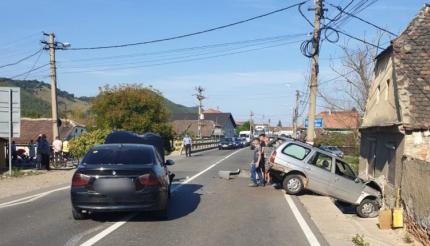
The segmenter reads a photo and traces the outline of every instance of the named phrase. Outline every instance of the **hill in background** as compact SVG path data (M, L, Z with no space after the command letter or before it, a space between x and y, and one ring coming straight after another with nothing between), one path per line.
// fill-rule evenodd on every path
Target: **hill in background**
M43 117L51 117L51 103L50 84L36 80L13 80L5 78L0 78L0 87L17 87L21 88L21 111L22 117L38 118ZM94 97L76 97L74 94L58 89L57 94L58 106L60 117L65 117L73 119L79 122L85 123L91 101ZM197 112L197 107L187 107L173 102L164 97L166 106L171 113L192 113Z

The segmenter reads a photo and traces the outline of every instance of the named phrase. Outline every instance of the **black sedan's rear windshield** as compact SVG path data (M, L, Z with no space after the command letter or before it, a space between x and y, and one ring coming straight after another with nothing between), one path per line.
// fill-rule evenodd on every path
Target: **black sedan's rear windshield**
M148 148L101 148L99 149L93 149L88 151L82 162L83 163L89 165L104 165L102 164L110 165L114 164L135 165L142 165L149 164L153 163L154 157L152 149Z

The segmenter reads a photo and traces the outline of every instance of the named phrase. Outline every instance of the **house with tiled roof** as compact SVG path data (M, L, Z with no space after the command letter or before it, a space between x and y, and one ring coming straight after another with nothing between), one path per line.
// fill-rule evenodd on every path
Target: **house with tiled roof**
M401 188L401 196L406 207L407 215L420 225L428 229L425 237L430 241L430 175L430 5L426 4L403 32L398 37L391 41L391 45L377 56L374 71L374 80L370 89L365 111L360 129L361 134L359 176L379 179L384 184L385 202L391 208L394 204L394 192L395 188Z
M187 134L191 136L192 137L197 137L198 135L198 121L196 120L173 120L171 123L173 131L177 137L182 137ZM210 137L215 135L217 130L217 127L213 121L207 120L202 120L201 125L201 136L205 138L206 137Z
M358 113L355 109L350 111L325 111L321 112L314 117L317 119L322 119L322 128L327 131L336 132L346 132L346 133L350 132L355 131L359 128L360 122L360 118Z
M212 111L210 112L205 112L204 110L203 117L204 115L204 120L213 122L215 131L214 134L218 136L219 135L230 138L235 136L236 123L231 113L220 113ZM193 121L197 122L199 117L198 113L177 113L171 115L171 119L170 119L172 123L176 121L178 125L178 121Z

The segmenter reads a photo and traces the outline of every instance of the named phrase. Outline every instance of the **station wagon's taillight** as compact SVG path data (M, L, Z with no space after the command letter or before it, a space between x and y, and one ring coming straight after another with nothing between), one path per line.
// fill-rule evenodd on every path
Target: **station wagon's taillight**
M275 163L276 153L276 149L275 152L274 150L269 158L269 162L271 163Z
M90 180L90 176L77 172L76 172L73 177L72 180L72 187L75 187L84 186L88 184Z
M156 174L151 173L147 173L147 174L142 175L138 177L139 183L144 186L158 186L160 185L160 181L159 180L155 175Z

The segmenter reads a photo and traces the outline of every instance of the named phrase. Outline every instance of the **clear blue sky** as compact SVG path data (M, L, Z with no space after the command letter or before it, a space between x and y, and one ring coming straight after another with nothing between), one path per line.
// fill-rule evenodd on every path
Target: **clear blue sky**
M237 120L247 120L250 110L254 111L257 121L272 119L272 124L280 120L286 125L290 123L295 89L306 91L305 77L309 69L309 61L299 52L300 43L312 29L298 13L297 7L264 18L226 29L178 40L127 48L91 51L58 51L58 87L79 96L95 96L98 92L98 88L106 84L131 83L141 83L155 87L174 102L190 106L197 105L193 95L195 86L202 85L206 90L205 106L232 113ZM0 38L0 64L11 62L30 54L40 48L41 31L55 32L58 41L71 43L72 47L86 47L144 41L197 31L251 17L296 3L296 1L264 0L215 0L211 1L185 0L130 1L84 0L64 1L42 0L36 1L6 0L0 2L2 34ZM361 12L359 16L397 33L401 32L426 2L418 0L380 0ZM336 45L325 42L322 47L320 74L320 80L329 79L335 76L329 67L329 57L337 57L342 55ZM376 29L351 18L340 28L351 34L371 40L375 37ZM276 41L272 40L210 48L162 53L156 52L199 46L271 37L292 34ZM0 69L0 77L10 77L28 70L36 63L37 56L17 66ZM48 71L46 67L28 75L27 79L37 79L49 82ZM35 67L48 63L48 54L44 51ZM310 1L302 7L306 15L313 20L312 13L306 10L314 4ZM346 5L349 0L332 0L325 3ZM329 6L327 15L332 16L337 12ZM345 43L347 39L341 37L339 44ZM349 41L348 45L355 46L357 42ZM325 85L328 91L333 85ZM333 97L337 97L334 89Z

